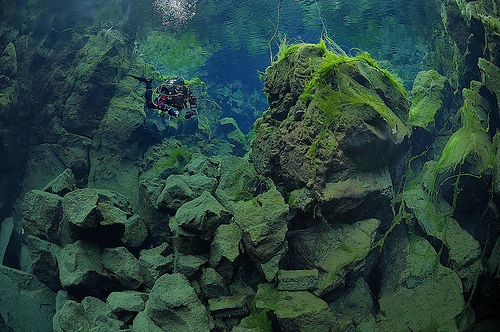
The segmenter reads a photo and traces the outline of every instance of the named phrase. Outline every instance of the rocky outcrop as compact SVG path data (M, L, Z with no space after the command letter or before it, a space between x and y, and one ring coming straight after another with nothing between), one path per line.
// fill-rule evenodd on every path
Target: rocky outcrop
M303 44L290 50L286 57L267 69L265 89L270 107L255 124L256 136L252 143L252 156L256 170L262 175L269 176L279 185L284 187L285 198L293 197L292 203L312 214L312 209L324 211L323 216L331 221L360 220L372 217L384 207L389 205L392 194L391 174L398 166L399 159L407 152L410 128L406 125L409 103L403 88L386 72L378 68L366 55L352 58L329 51L320 45ZM352 215L361 205L369 215ZM306 199L308 202L294 202L298 199Z

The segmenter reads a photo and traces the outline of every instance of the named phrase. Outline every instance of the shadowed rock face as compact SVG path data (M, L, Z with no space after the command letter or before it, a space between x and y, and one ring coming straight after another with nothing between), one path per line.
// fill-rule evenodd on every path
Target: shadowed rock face
M318 45L304 44L292 53L266 70L266 83L265 87L270 107L255 124L256 135L252 145L252 156L256 170L261 174L272 178L278 185L283 186L286 198L292 194L294 202L301 206L302 211L317 205L328 208L329 212L344 214L372 199L389 197L392 186L391 175L408 149L408 138L411 131L406 124L409 102L404 92L387 72L382 71L365 57L351 58L325 51ZM313 199L307 204L300 204L304 195ZM326 62L332 59L338 63L331 65ZM296 190L302 190L300 195L291 193Z

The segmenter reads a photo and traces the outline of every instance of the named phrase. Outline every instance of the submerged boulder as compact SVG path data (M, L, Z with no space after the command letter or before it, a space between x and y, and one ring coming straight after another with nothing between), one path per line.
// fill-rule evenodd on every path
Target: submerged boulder
M198 298L193 288L186 277L178 273L164 275L157 280L152 290L146 303L146 312L149 317L154 323L165 331L194 331L198 332L209 331L213 328L213 322L205 307Z
M330 210L323 216L330 221L336 220L364 203L366 214L349 220L354 221L368 218L370 213L376 213L380 208L379 198L387 203L388 187L392 186L390 179L382 178L383 185L373 185L380 182L376 174L392 173L408 149L408 140L411 130L407 123L409 101L401 84L385 70L380 69L367 54L350 57L327 50L323 42L318 45L305 44L295 45L283 53L285 57L266 69L265 91L268 95L269 108L255 124L256 137L252 143L252 158L258 174L272 177L277 186L283 186L286 199L293 190L306 189L310 194L300 193L304 197L311 196L314 201L300 206L312 212L313 207ZM342 184L353 178L362 179L346 185L354 192L346 191Z

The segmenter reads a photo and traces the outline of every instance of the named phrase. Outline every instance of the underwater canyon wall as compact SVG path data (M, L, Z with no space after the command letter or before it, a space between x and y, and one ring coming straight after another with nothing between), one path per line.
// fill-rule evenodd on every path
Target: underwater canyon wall
M116 22L100 22L88 31L74 25L70 15L46 22L29 11L1 12L11 26L1 32L1 150L2 190L1 295L12 306L1 306L0 327L21 331L37 326L42 330L163 330L220 331L277 330L290 331L405 330L465 330L494 324L498 305L498 208L499 201L498 162L499 28L497 1L451 1L436 4L444 22L431 43L429 54L414 82L411 101L397 79L364 53L352 58L319 44L303 44L287 47L265 73L265 87L270 109L256 122L251 154L244 156L246 139L229 118L222 122L228 142L218 142L179 126L174 137L159 142L144 134L145 121L141 84L122 75L127 72L156 75L136 54L129 25L115 30L125 15L116 15ZM26 33L20 25L21 16L30 18L39 32ZM73 5L87 14L86 1ZM9 207L18 198L15 210ZM36 293L39 303L30 299Z

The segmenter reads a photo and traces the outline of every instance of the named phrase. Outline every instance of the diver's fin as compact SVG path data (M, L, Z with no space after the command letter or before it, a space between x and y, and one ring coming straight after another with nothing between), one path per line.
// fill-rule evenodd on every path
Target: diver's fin
M151 82L152 80L152 78L141 77L128 74L124 75L127 76L128 76L133 78L141 82L148 83L146 82Z

